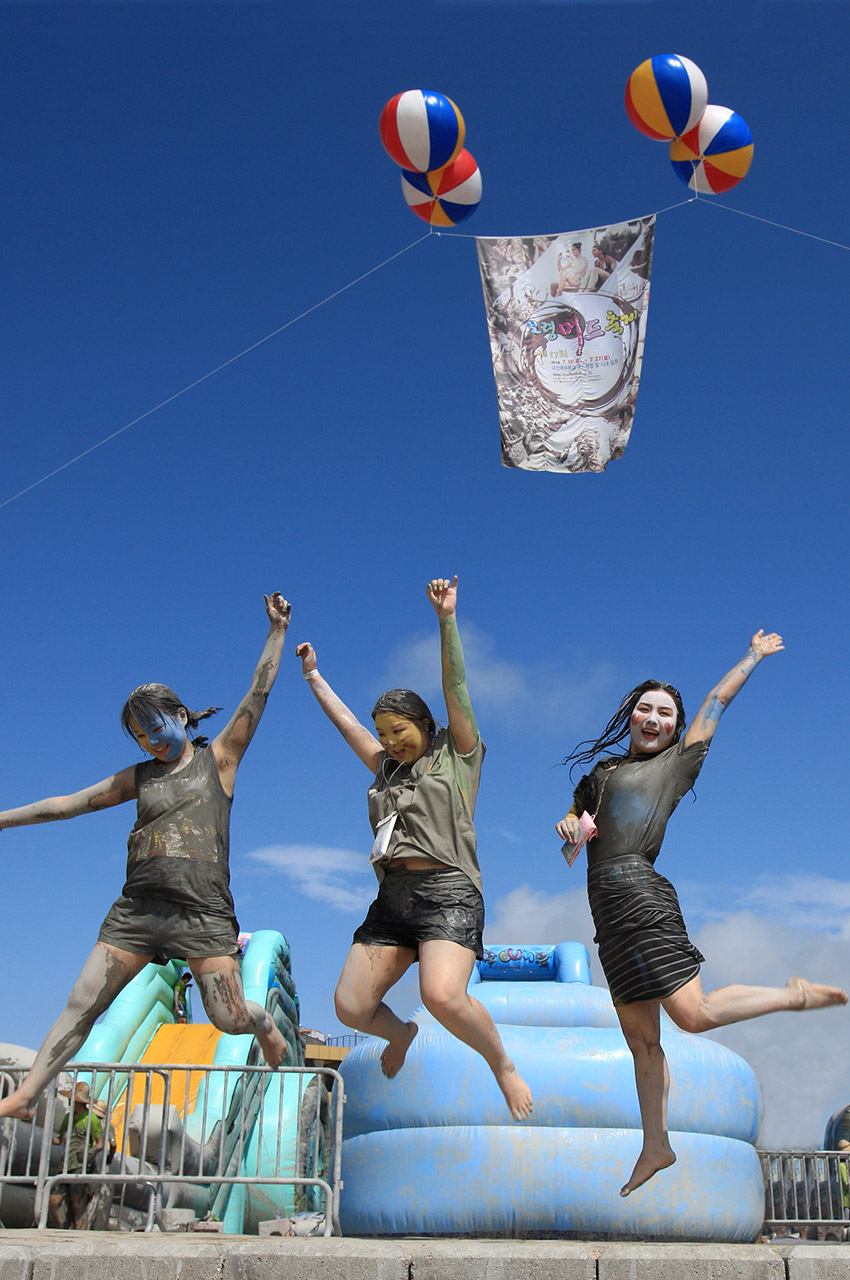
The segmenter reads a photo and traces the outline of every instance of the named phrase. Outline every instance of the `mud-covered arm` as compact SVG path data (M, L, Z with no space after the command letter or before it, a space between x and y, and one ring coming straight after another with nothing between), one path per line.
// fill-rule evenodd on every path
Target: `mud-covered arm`
M466 682L464 657L456 620L457 590L458 579L456 574L452 580L434 579L426 586L428 597L438 616L440 632L442 685L446 706L449 731L459 753L464 755L473 750L479 739L479 732L470 701Z
M232 793L237 768L254 735L278 672L286 632L289 624L291 607L279 592L264 597L270 628L249 689L240 702L228 724L209 746L216 759L222 784L228 793Z
M46 798L27 805L0 812L0 829L36 824L67 819L115 806L129 800L137 798L135 783L135 767L131 766L91 786L69 795Z
M711 740L715 732L721 716L760 662L767 656L781 651L784 647L781 637L775 633L766 634L760 629L751 639L750 647L744 656L708 694L687 730L684 741L686 747L696 743Z
M298 644L295 651L302 663L302 673L319 705L358 757L374 775L377 771L382 751L380 743L370 731L358 721L354 714L338 696L318 671L315 651L309 641Z

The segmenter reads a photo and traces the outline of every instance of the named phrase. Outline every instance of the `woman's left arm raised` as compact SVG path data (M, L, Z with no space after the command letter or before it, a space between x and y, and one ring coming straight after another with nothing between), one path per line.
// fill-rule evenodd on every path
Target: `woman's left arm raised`
M290 620L291 606L279 592L264 597L270 629L249 690L240 702L228 724L210 745L218 766L219 773L225 792L232 793L237 768L255 732L278 672L285 636Z
M686 747L698 742L710 741L714 734L722 714L752 673L758 663L765 657L778 652L784 648L781 636L775 633L766 634L760 629L751 639L749 650L744 656L709 693L686 732L684 742Z
M433 579L426 588L428 597L438 616L440 629L442 686L445 699L449 729L456 748L463 756L472 750L480 739L467 688L462 647L456 621L457 587L457 575L451 580Z

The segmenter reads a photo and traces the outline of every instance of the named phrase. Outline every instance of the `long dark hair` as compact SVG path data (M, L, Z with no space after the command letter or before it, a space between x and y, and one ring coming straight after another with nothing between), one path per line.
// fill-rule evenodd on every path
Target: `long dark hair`
M676 724L670 746L678 741L687 723L681 693L670 684L650 679L643 682L627 694L599 737L595 740L587 740L579 743L571 754L565 757L561 764L570 765L570 778L576 765L588 765L601 753L620 743L629 736L631 715L643 695L649 691L658 690L666 693L672 698L677 710ZM623 759L629 752L622 752Z
M373 722L378 714L387 713L400 715L406 719L417 722L428 720L428 731L431 738L435 736L437 730L436 723L429 708L422 698L411 690L403 689L393 689L382 694L373 708L371 714Z
M140 726L163 714L175 719L181 709L187 713L187 728L196 729L200 721L211 716L221 709L220 707L209 707L201 711L192 711L183 703L172 689L160 683L149 683L137 687L131 694L125 703L120 715L121 724L125 734L136 740L129 721L134 720ZM208 738L200 736L191 740L194 747L201 748L208 745Z

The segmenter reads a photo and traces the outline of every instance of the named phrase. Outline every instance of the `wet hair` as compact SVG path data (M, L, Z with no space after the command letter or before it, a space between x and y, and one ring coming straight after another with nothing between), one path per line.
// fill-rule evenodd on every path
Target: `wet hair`
M181 709L187 713L187 728L196 729L200 721L211 716L221 709L220 707L209 707L201 711L191 711L170 687L157 683L149 683L137 687L130 695L123 707L120 716L122 728L127 735L135 740L135 736L130 724L131 719L141 726L160 715L176 718ZM193 746L200 748L208 745L208 738L200 736L191 740Z
M687 722L681 695L671 684L649 679L637 686L624 697L616 713L611 718L602 733L597 739L580 742L573 751L561 763L570 765L570 777L575 766L590 764L596 756L620 743L629 736L631 715L644 694L656 690L669 694L673 701L677 712L676 724L670 745L677 743Z
M382 694L371 711L373 722L377 715L384 713L397 714L408 720L416 722L428 721L428 733L432 739L437 733L436 723L428 706L420 696L408 689L393 689Z

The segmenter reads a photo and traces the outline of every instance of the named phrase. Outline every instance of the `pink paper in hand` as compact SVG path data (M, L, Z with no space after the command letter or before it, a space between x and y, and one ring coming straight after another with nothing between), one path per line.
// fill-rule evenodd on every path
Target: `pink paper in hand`
M571 867L574 863L579 853L586 843L597 835L597 829L593 817L584 810L579 819L582 836L576 843L566 842L562 846L561 851L567 863Z

